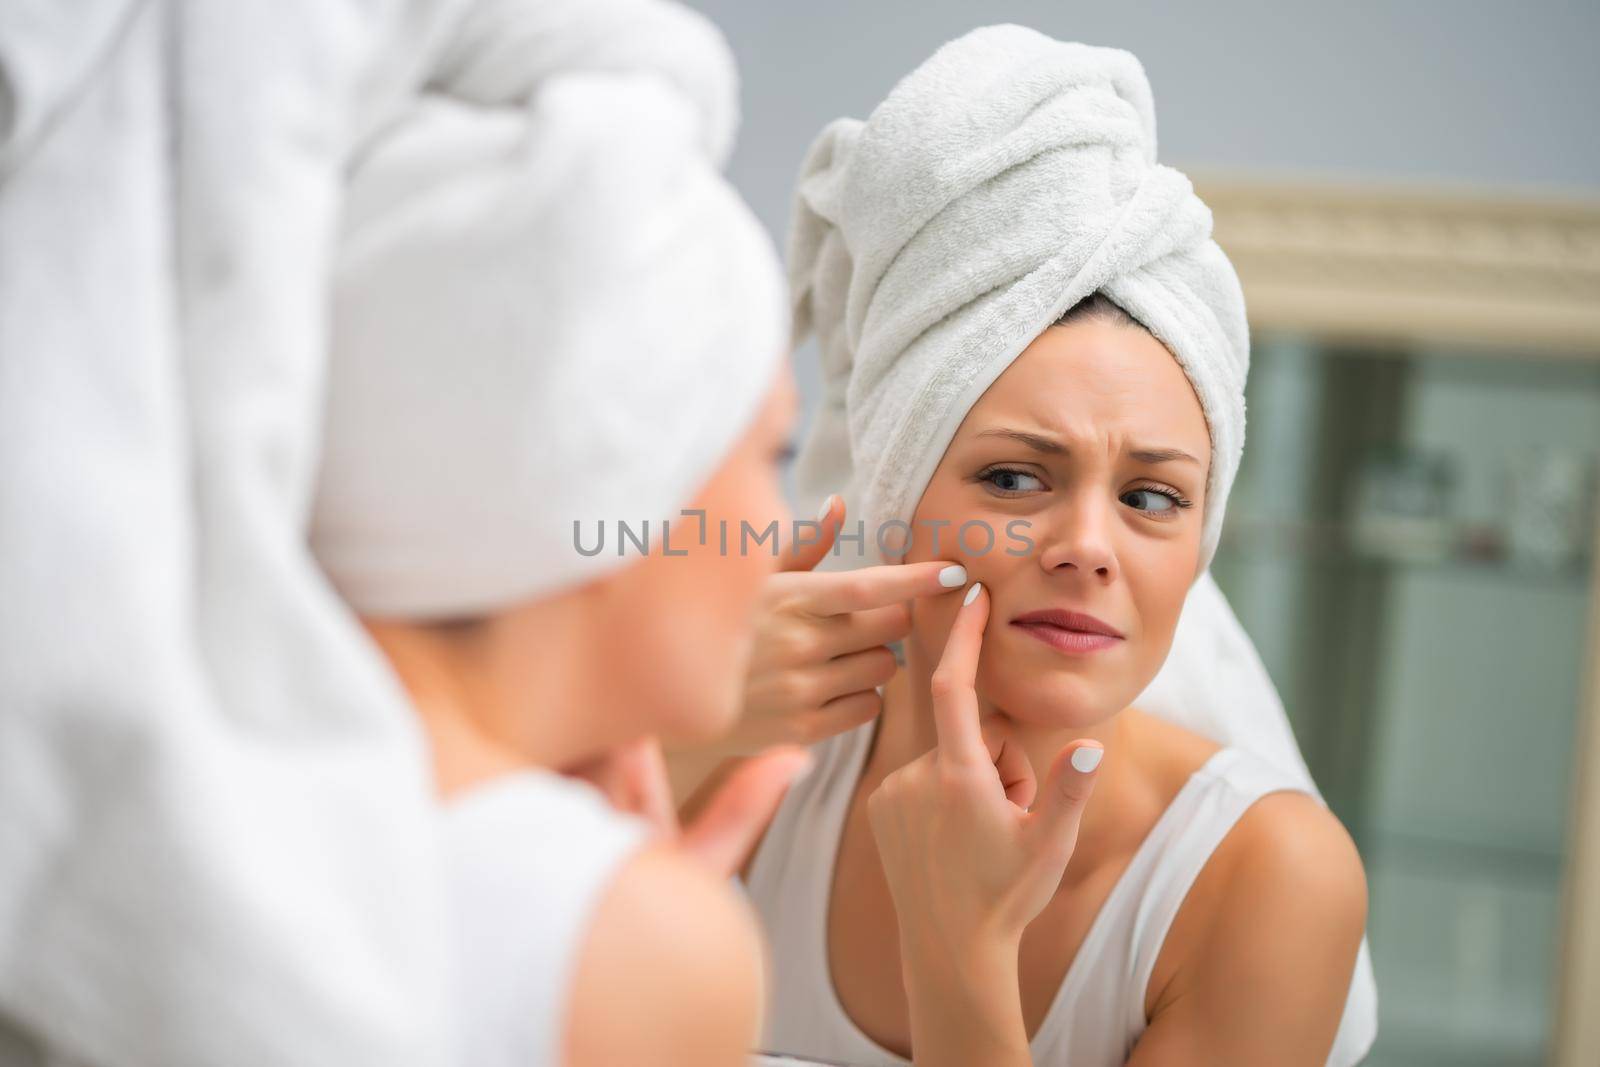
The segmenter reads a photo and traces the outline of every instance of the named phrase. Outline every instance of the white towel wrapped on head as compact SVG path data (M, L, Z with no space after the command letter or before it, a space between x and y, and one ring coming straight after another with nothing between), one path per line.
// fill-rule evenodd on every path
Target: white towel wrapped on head
M635 530L675 517L748 426L785 353L782 274L771 241L714 165L732 109L704 110L655 73L554 75L527 100L491 107L440 94L403 119L354 174L336 293L324 462L312 529L313 549L344 597L361 612L379 616L436 617L484 612L574 584L623 563L613 525L623 519ZM579 552L573 524L592 549L601 522L610 533L598 556Z
M788 256L798 333L814 329L822 347L825 399L797 469L804 508L839 490L871 529L888 520L910 521L920 494L969 407L1030 342L1080 299L1102 290L1168 346L1194 385L1210 427L1213 455L1206 497L1201 569L1215 551L1228 492L1242 452L1248 341L1242 294L1231 266L1211 237L1211 215L1182 174L1155 162L1154 112L1149 88L1137 59L1127 52L1056 41L1020 26L982 28L945 46L897 86L866 122L839 118L821 133L803 165Z

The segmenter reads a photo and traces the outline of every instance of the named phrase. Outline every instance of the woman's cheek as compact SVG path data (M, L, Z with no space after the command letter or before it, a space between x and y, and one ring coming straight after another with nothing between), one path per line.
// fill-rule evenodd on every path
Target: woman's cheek
M1138 639L1142 645L1140 659L1152 678L1167 657L1188 591L1192 583L1197 549L1193 553L1178 551L1166 554L1159 564L1130 577L1140 624Z

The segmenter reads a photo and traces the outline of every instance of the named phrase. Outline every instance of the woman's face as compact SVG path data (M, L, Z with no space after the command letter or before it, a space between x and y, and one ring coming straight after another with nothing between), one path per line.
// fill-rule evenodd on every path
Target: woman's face
M704 510L704 542L698 517L673 517L669 556L658 542L648 557L610 581L608 616L613 620L616 652L609 674L619 700L648 711L653 720L648 729L670 741L702 740L723 733L738 716L752 635L753 615L762 587L778 566L771 536L759 545L752 539L776 522L779 537L787 539L792 522L779 475L788 453L799 406L792 371L786 360L753 422L687 508ZM752 530L747 550L741 551L741 523ZM720 533L726 527L726 551Z
M1167 655L1186 594L1197 572L1210 442L1200 404L1182 369L1165 347L1144 329L1092 318L1046 329L990 387L962 422L918 505L909 560L960 559L991 594L991 608L978 673L978 693L986 706L1024 724L1066 728L1091 726L1122 710L1146 687ZM937 662L959 598L917 601L911 638L926 663ZM1085 622L1066 613L1091 616L1115 635L1094 637L1072 632Z

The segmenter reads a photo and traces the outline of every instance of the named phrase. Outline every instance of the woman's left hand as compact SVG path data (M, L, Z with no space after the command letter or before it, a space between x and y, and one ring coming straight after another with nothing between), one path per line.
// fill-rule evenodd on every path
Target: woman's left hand
M867 799L869 818L897 915L914 1040L918 1064L941 1062L1028 1062L1016 972L1016 955L1022 931L1053 897L1074 850L1082 814L1103 750L1097 742L1078 740L1060 750L1040 790L1024 754L997 726L982 727L975 688L977 665L989 609L988 593L975 584L954 622L931 682L937 748L889 775Z

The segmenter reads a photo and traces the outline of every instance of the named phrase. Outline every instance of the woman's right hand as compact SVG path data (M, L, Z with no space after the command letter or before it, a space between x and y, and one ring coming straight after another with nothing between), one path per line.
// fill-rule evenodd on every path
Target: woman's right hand
M775 744L811 744L868 722L882 709L877 687L891 680L897 665L889 644L909 634L910 626L909 600L964 588L966 568L948 561L892 564L839 572L814 572L833 545L844 518L843 501L830 495L819 518L820 532L816 543L791 546L780 571L767 582L758 610L741 720L722 744L728 754L751 753Z
M1022 933L1056 893L1076 846L1080 823L1105 749L1096 741L1080 739L1060 749L1040 786L1026 756L998 723L985 730L976 689L978 663L990 605L987 593L975 583L952 624L943 654L929 684L937 743L934 749L889 774L866 799L870 825L896 915L916 1065L924 1067L947 1064L1031 1064L1017 968Z

